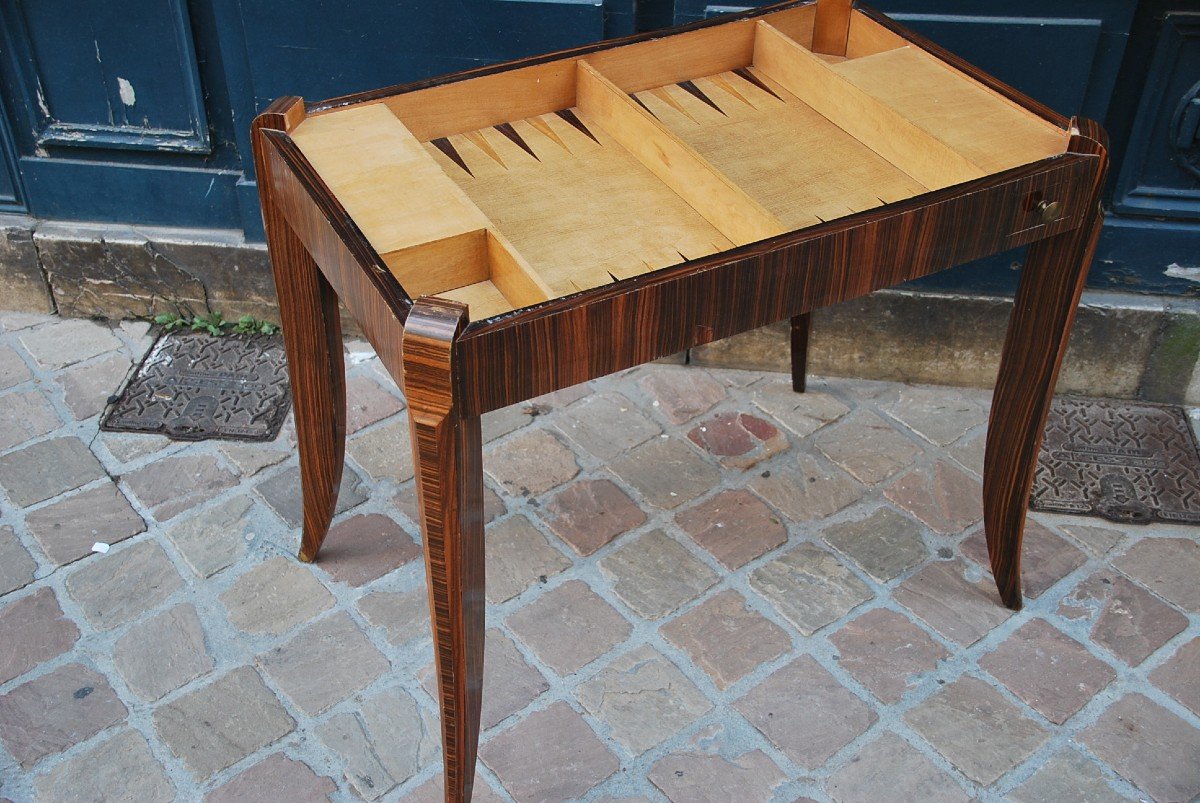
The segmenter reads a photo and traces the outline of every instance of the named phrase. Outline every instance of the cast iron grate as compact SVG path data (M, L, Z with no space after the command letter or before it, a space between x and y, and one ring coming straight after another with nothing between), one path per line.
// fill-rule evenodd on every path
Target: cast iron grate
M198 332L172 332L161 335L135 372L106 411L99 427L104 430L161 434L176 440L225 439L268 442L276 437L292 403L281 336L229 334L220 337Z
M1056 398L1049 414L1029 507L1045 511L1097 515L1118 522L1145 523L1155 519L1172 523L1200 523L1200 449L1184 412L1178 407L1074 397Z

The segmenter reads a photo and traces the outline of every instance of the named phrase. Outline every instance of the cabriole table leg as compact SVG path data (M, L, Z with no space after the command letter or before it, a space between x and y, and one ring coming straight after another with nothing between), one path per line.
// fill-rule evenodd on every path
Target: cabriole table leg
M315 560L334 515L343 470L346 434L345 371L338 297L301 241L271 203L266 181L259 181L267 238L279 303L281 326L287 354L300 466L303 502L303 532L299 558L307 563Z
M1001 598L1006 606L1017 611L1022 607L1020 572L1021 545L1030 494L1043 433L1061 363L1103 222L1098 200L1108 165L1103 133L1091 121L1077 121L1083 132L1072 138L1069 151L1098 155L1094 185L1081 191L1091 192L1088 208L1098 210L1077 228L1031 244L1023 267L1003 349L986 439L983 485L984 523L990 562Z
M481 424L479 416L463 417L453 395L458 385L454 357L455 339L468 320L465 304L421 298L414 306L406 322L403 344L404 384L409 407L412 446L416 470L439 690L447 803L465 803L471 799L480 727L484 647L485 596L482 455Z

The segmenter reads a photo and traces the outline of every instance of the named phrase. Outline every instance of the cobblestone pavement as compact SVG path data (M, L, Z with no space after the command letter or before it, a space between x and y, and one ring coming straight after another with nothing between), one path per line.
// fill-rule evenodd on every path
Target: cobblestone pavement
M1091 519L1033 515L1026 540L1027 609L1015 615L1000 607L986 568L978 498L988 393L846 380L816 381L808 395L792 394L785 376L654 365L505 410L485 418L489 523L487 679L477 800L709 801L880 800L1190 800L1200 793L1200 547L1195 529L1159 526L1124 529ZM318 566L295 562L299 502L290 428L273 444L174 443L159 437L97 433L100 407L148 341L145 328L2 313L0 329L0 797L15 800L437 800L440 768L423 576L403 399L364 345L349 344L351 441L341 511Z

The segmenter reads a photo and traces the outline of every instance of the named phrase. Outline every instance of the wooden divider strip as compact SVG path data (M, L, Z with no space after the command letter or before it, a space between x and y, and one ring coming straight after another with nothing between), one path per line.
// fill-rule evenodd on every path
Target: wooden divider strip
M663 182L733 243L741 245L784 233L788 228L657 120L591 65L580 61L576 94L578 107Z
M832 70L825 62L772 26L760 19L757 24L754 52L754 67L911 177L930 189L938 189L982 177L987 173L954 149Z
M527 306L548 300L557 295L543 280L505 236L493 227L487 233L487 250L492 282L515 308Z
M817 0L811 50L816 53L838 56L847 56L847 46L852 10L852 0Z

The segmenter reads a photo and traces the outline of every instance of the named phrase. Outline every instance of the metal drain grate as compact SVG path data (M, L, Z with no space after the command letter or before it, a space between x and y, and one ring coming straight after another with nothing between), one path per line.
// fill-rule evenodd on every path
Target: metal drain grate
M280 335L227 335L218 337L194 331L162 334L103 417L100 428L109 431L157 433L179 440L230 439L256 441L275 439L291 405L284 350Z
M1049 415L1029 507L1044 511L1097 515L1118 522L1145 523L1155 519L1172 523L1200 523L1200 449L1184 412L1177 407L1073 397L1055 398Z

